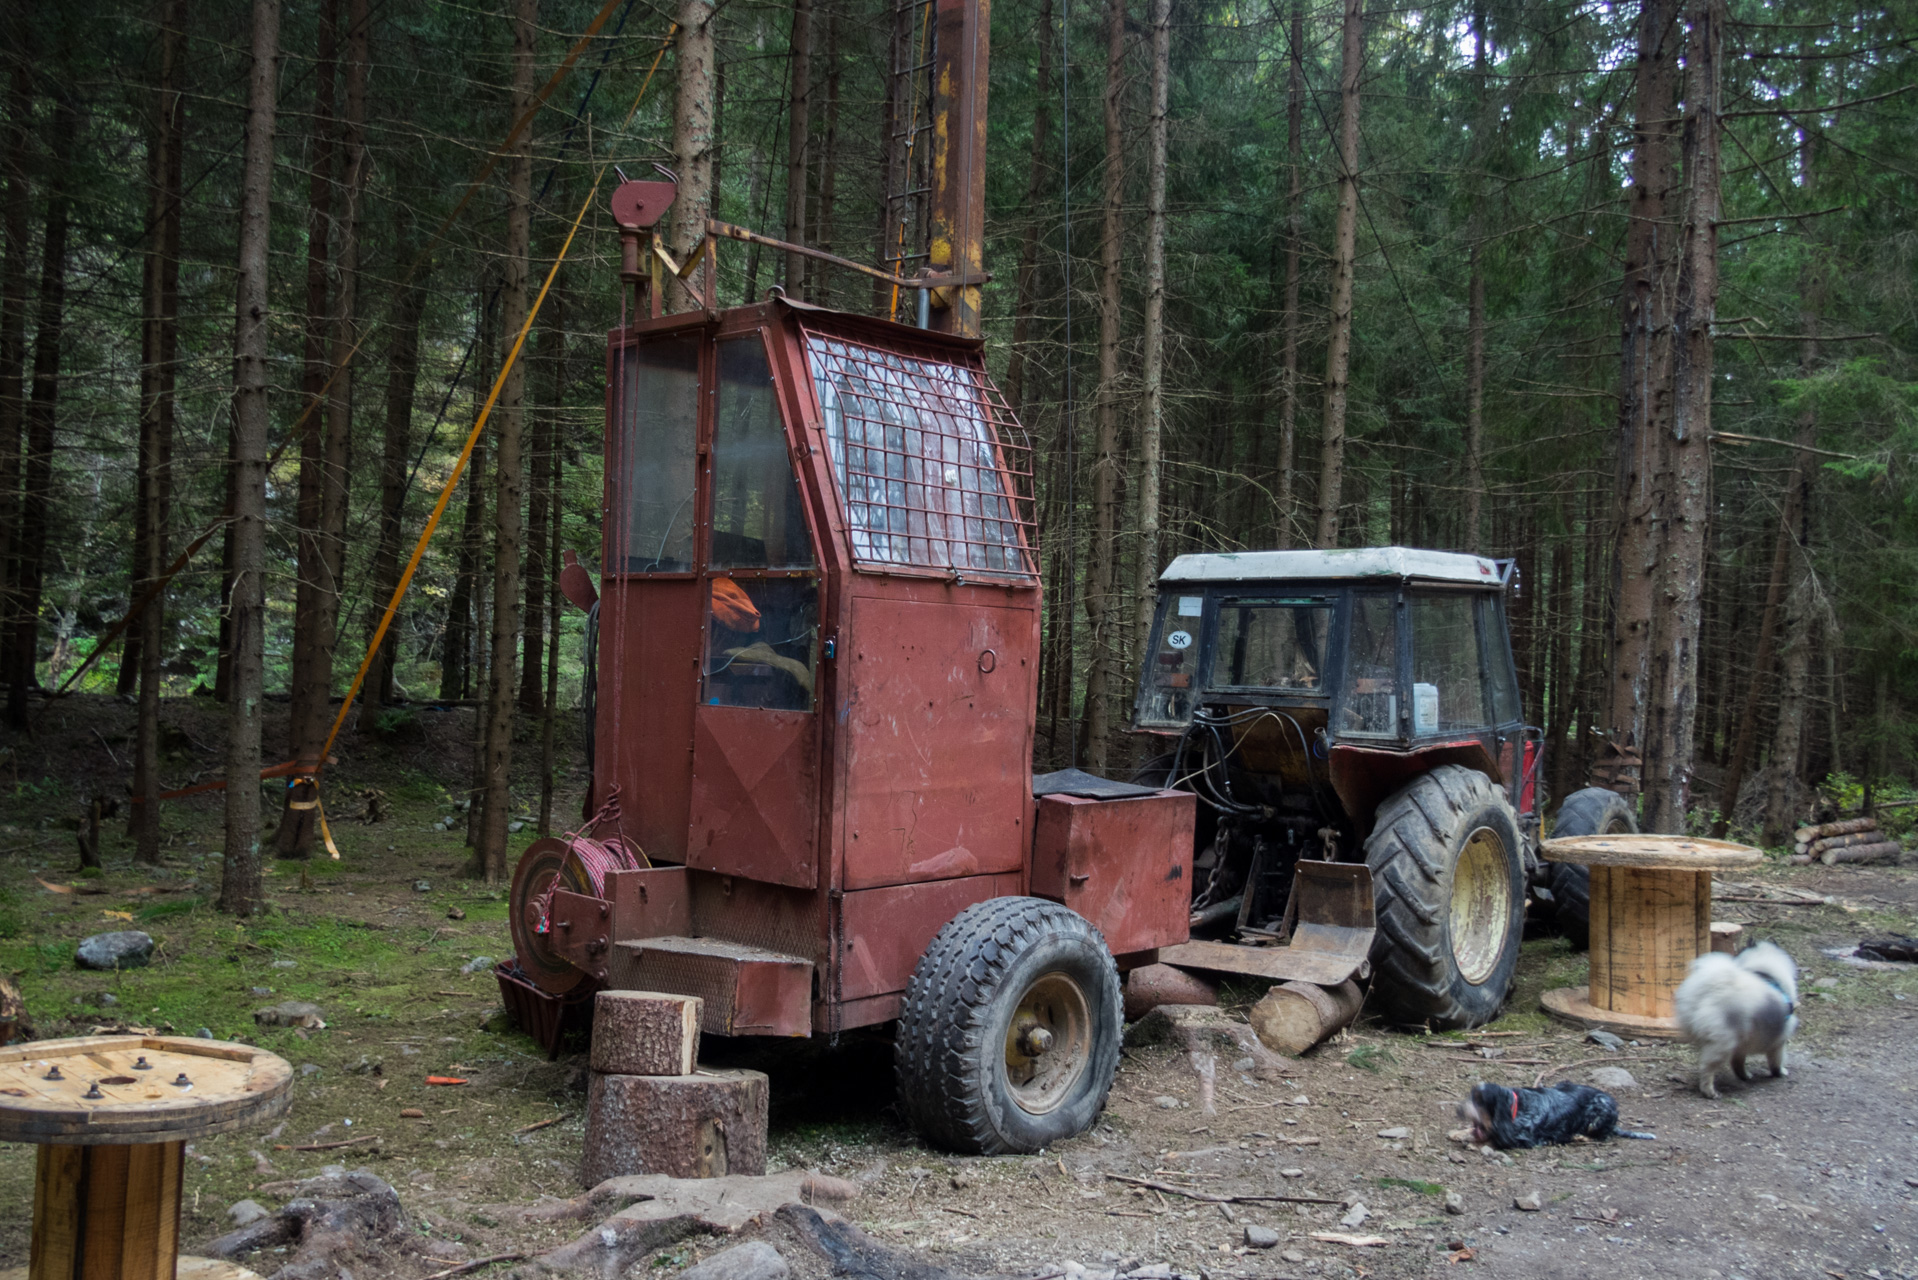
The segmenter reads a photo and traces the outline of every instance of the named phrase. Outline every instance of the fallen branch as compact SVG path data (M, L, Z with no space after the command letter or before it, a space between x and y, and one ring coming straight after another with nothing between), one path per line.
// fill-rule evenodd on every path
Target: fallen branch
M353 1146L366 1142L378 1140L380 1135L369 1134L349 1139L322 1143L295 1145L276 1144L273 1149L277 1151L287 1151L310 1152L332 1150Z
M941 1206L941 1211L946 1212L976 1220L982 1215L976 1213L950 1206Z
M1804 907L1828 905L1823 898L1815 900L1806 899L1776 898L1752 895L1724 895L1714 894L1712 899L1713 903L1746 903L1790 907ZM1803 866L1810 861L1806 856L1806 863L1798 863ZM1800 855L1795 855L1793 860Z
M1204 1202L1225 1204L1240 1203L1280 1203L1342 1205L1344 1200L1313 1197L1251 1195L1217 1195L1160 1182L1113 1173L1105 1173L1107 1179Z
M533 1123L515 1130L515 1135L522 1135L546 1128L559 1123L567 1117L557 1116L542 1121Z
M454 1267L430 1274L424 1280L448 1280L452 1277L468 1273L496 1263L525 1260L526 1255L521 1252L506 1252L477 1259Z

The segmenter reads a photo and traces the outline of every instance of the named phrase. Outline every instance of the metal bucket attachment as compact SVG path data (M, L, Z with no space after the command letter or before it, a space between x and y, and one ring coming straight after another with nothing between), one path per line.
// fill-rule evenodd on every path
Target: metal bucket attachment
M1330 988L1352 978L1365 979L1370 973L1368 958L1377 927L1371 873L1366 865L1301 860L1296 864L1294 883L1281 925L1282 946L1256 947L1209 941L1195 941L1160 949L1160 961L1174 966L1255 976L1280 981L1303 981Z

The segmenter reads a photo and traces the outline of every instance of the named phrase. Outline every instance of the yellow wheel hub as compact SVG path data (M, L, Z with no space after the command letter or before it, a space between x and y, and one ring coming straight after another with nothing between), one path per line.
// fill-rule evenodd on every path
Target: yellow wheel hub
M1092 1020L1087 996L1074 979L1057 971L1040 976L1023 994L1009 1024L1003 1046L1009 1094L1021 1109L1031 1114L1046 1114L1064 1103L1088 1065L1092 1043Z
M1469 834L1455 869L1449 915L1449 941L1458 970L1468 983L1478 986L1491 976L1503 951L1513 910L1509 880L1507 854L1502 841L1492 829L1481 827Z

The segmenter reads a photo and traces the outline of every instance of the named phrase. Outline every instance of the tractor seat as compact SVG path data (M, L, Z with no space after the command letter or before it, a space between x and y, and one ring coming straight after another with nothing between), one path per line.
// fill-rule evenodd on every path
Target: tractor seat
M1074 768L1034 776L1032 792L1035 799L1053 795L1060 795L1099 800L1127 799L1158 794L1159 788L1108 779Z

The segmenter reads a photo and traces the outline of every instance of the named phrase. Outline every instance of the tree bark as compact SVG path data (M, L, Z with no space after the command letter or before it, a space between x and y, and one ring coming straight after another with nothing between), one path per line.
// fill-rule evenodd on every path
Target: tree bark
M711 215L714 137L714 41L713 24L716 7L713 0L680 0L676 41L677 80L673 143L679 186L672 210L673 222L671 249L675 258L683 264L704 238L706 222ZM668 285L664 309L674 312L696 309L684 290ZM712 268L710 262L685 282L696 290L699 276Z
M1139 532L1136 590L1135 649L1142 652L1154 615L1160 554L1160 503L1164 406L1166 183L1170 33L1169 0L1149 0L1151 49L1150 110L1148 125L1148 220L1145 258L1146 294L1143 324L1143 398L1139 440L1137 507Z
M1483 173L1491 124L1487 93L1488 42L1484 4L1475 1L1471 17L1474 40L1473 79L1475 104L1466 180L1468 207L1468 304L1466 370L1464 550L1473 555L1480 553L1483 503L1485 494L1483 471L1483 415L1485 332L1485 285L1483 265Z
M818 167L819 172L815 239L819 249L834 253L836 219L835 210L839 156L838 125L842 63L840 53L842 0L824 0L827 16L827 33L825 91L825 113ZM824 261L813 262L812 300L820 305L833 306L833 268Z
M1806 556L1799 555L1787 611L1786 634L1782 655L1776 722L1767 777L1762 839L1766 845L1783 844L1797 818L1798 777L1803 747L1809 689L1810 648L1815 614L1813 583Z
M550 563L543 540L548 524L548 505L553 499L550 478L558 428L562 389L558 370L563 354L564 333L556 290L549 298L548 320L541 328L541 365L547 376L551 395L533 414L530 456L526 459L527 487L527 549L523 565L523 601L522 654L517 702L520 709L530 715L544 714L543 655L548 576L558 571Z
M185 14L184 0L172 0L162 8L162 31L148 155L148 238L143 265L141 393L136 547L143 557L135 570L132 598L138 600L164 575L168 559L175 344L177 333L179 127L185 110L179 85ZM137 661L139 681L129 826L137 861L155 865L162 859L159 792L160 708L165 610L165 595L155 595L138 619Z
M1303 167L1302 163L1304 0L1292 0L1288 40L1287 141L1287 193L1285 211L1285 270L1281 331L1279 427L1274 544L1278 550L1292 549L1295 534L1296 508L1296 436L1299 393L1298 356L1301 327L1300 304L1301 258L1303 226Z
M1665 495L1660 517L1659 601L1654 614L1642 778L1644 799L1642 825L1649 831L1683 833L1690 804L1698 701L1698 655L1712 482L1710 450L1714 323L1718 286L1717 248L1721 177L1720 54L1724 16L1722 0L1692 0L1688 12L1682 151L1685 179L1678 231L1680 242L1672 325L1672 419L1665 439L1659 487Z
M13 5L6 28L15 51L7 96L7 122L4 149L6 192L0 211L0 238L4 239L4 263L0 263L0 640L13 632L19 606L15 538L22 467L22 441L26 404L26 359L25 322L28 311L28 260L30 253L30 182L33 94L28 4Z
M1353 278L1355 269L1358 209L1359 86L1363 54L1363 0L1343 0L1342 49L1338 151L1338 193L1322 428L1317 545L1324 549L1338 543L1352 321Z
M521 622L522 459L521 447L525 413L525 360L514 358L509 344L498 409L492 630L483 768L483 804L475 868L487 883L499 883L509 875L507 845L517 652ZM528 320L531 186L531 131L522 135L508 164L509 197L502 297L502 334L511 344ZM513 115L517 120L533 109L535 44L539 0L516 0L513 51Z
M1105 770L1110 729L1108 692L1123 625L1116 598L1116 561L1118 532L1119 410L1124 178L1121 102L1124 86L1126 0L1106 0L1107 65L1103 107L1105 139L1104 218L1101 246L1101 316L1099 346L1100 377L1097 401L1097 438L1093 469L1094 526L1090 575L1086 596L1090 643L1084 722L1086 769L1096 774Z
M1016 279L1015 315L1004 386L1008 407L1023 422L1026 411L1026 374L1037 307L1038 261L1042 226L1038 211L1045 187L1047 147L1051 141L1051 56L1053 36L1052 0L1041 0L1034 96L1033 130L1029 158L1025 224Z
M1649 699L1653 620L1656 610L1662 494L1656 488L1670 414L1670 267L1673 257L1666 213L1675 189L1676 65L1680 36L1675 0L1643 0L1637 24L1635 115L1621 307L1621 383L1611 598L1611 678L1605 722L1609 739L1622 749L1642 750Z
M0 652L6 653L7 719L17 729L27 728L26 706L29 689L34 685L52 473L52 465L64 325L71 192L68 185L78 124L78 109L71 100L63 99L56 108L50 140L51 151L30 397L25 409L20 522L15 577L16 611L12 634L0 637Z
M440 699L448 701L466 699L472 688L472 641L485 509L485 480L487 473L486 433L477 440L468 468L466 497L455 570L454 589L448 603L441 643ZM495 377L494 362L497 354L496 293L489 294L489 282L483 275L479 292L479 316L475 358L474 397L475 415L489 393Z
M420 328L427 297L424 268L407 286L396 304L385 386L378 539L373 558L368 631L368 642L399 583L400 553L413 410L419 371ZM362 693L361 732L376 728L380 714L396 700L395 675L399 641L396 627L389 630L376 653ZM401 234L402 258L411 257L411 237Z
M234 579L231 594L232 669L225 760L223 879L219 908L234 915L251 916L261 907L260 808L261 715L263 696L265 505L270 340L267 279L280 0L253 0L247 126L245 136L237 262L234 421Z
M317 776L324 764L320 757L332 720L330 691L345 573L345 534L351 463L352 397L361 210L366 184L365 112L370 30L369 0L347 0L344 109L338 138L339 206L335 214L337 254L334 264L336 284L328 326L328 347L319 383L326 391L323 410L323 430L317 475L318 507L312 542L314 553L310 619L313 632L305 638L306 666L296 670L291 758L299 762L300 774ZM287 805L275 838L279 857L310 858L316 833L316 809L289 807L311 788L287 788ZM303 571L301 586L310 585Z
M557 344L556 357L551 366L552 385L550 398L553 423L547 475L550 493L547 562L549 569L545 606L547 627L546 677L541 730L541 790L538 834L551 835L554 792L556 780L556 736L559 648L564 602L558 587L558 567L561 563L563 530L563 421L561 414L566 388L565 352L563 340ZM562 296L556 292L550 303L556 308L552 328L564 335ZM541 530L534 525L536 537Z
M785 240L800 246L806 243L811 79L812 12L810 0L792 0L792 21L789 50L788 73L790 79L785 218ZM807 257L800 253L787 253L783 281L788 295L803 300L806 296Z

